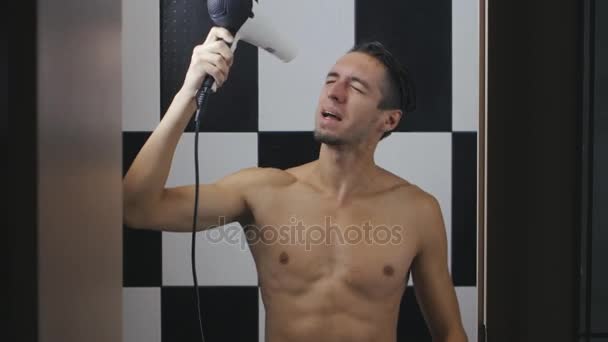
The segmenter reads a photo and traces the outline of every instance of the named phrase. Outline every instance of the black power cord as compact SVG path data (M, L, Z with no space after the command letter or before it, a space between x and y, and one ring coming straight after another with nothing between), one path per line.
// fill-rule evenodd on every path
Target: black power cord
M196 233L199 193L199 173L198 150L198 139L201 115L205 110L208 96L211 92L211 87L214 81L212 77L207 76L204 81L202 86L196 98L197 108L195 119L195 146L194 150L195 172L195 194L193 220L192 230L191 253L191 261L195 295L195 301L201 337L201 341L205 342L200 304L199 292L196 268L195 251Z

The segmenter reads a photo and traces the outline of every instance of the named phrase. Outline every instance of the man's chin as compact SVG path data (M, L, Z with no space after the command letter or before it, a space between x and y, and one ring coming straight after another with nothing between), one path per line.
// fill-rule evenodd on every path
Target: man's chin
M337 136L324 133L315 130L314 134L314 138L316 142L323 143L328 145L335 146L344 144L344 141Z

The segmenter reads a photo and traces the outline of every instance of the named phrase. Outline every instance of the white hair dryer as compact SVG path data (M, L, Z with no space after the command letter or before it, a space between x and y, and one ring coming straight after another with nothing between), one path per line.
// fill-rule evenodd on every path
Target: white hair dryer
M297 52L293 44L280 34L271 24L271 20L258 11L257 12L253 9L254 16L247 19L235 35L235 40L233 44L233 49L236 49L236 44L239 40L243 40L272 54L284 62L289 62L296 56Z
M220 26L229 30L235 38L230 48L234 51L239 40L243 40L272 54L284 62L290 62L297 54L295 47L286 39L279 34L278 30L272 27L270 19L265 17L253 7L253 0L207 0L208 11L211 19L216 26ZM207 76L203 83L201 90L205 87L211 88L214 81L212 77ZM260 6L256 0L256 7Z

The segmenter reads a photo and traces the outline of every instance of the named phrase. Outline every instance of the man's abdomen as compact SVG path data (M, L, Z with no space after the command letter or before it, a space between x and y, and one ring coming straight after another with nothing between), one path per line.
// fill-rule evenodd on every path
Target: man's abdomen
M396 338L396 325L402 290L380 300L373 300L355 290L349 289L347 284L341 283L335 279L320 279L307 290L294 295L278 290L273 293L262 288L263 299L266 309L266 342L327 341L382 341L393 342Z

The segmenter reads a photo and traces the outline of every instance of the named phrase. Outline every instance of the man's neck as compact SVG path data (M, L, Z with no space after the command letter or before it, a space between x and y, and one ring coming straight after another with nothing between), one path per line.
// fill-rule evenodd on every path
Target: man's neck
M357 146L347 146L345 145L333 146L322 144L317 165L317 172L321 185L332 197L335 196L340 204L345 202L354 195L363 192L368 189L377 171L377 168L374 161L374 151L375 147L368 144Z

